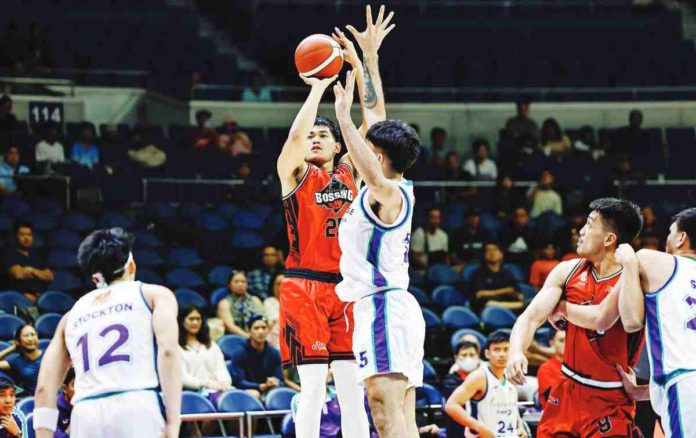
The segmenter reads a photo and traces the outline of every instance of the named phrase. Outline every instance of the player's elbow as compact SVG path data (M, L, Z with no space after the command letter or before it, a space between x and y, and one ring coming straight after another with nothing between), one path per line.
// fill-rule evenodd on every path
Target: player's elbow
M643 322L641 321L629 319L623 319L622 317L622 323L624 330L628 333L633 333L639 331L643 328Z

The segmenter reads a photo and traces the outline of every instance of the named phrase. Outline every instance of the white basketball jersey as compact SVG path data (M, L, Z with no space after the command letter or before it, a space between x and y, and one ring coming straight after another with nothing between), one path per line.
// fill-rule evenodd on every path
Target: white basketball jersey
M159 381L156 366L156 346L152 326L152 312L142 293L140 282L120 282L113 285L92 291L78 300L69 313L65 329L65 340L76 375L75 384L75 392L72 402L128 391L159 388Z
M647 343L651 368L651 380L660 385L666 385L675 381L678 377L696 371L696 260L688 257L675 256L675 268L671 277L661 289L653 293L645 294L645 304L647 335Z
M342 218L339 229L339 242L342 252L340 268L343 279L335 288L340 299L344 301L356 301L373 293L389 289L400 289L407 290L409 283L408 266L409 246L411 234L411 227L414 199L412 182L405 180L393 183L397 185L402 196L402 208L395 222L390 225L384 224L373 210L369 203L369 189L365 185L359 192L356 200Z
M517 406L518 397L516 387L504 377L501 381L491 372L487 365L483 368L487 378L487 388L483 398L478 401L471 400L471 415L480 421L494 433L496 438L518 438L517 430L518 426L519 414Z

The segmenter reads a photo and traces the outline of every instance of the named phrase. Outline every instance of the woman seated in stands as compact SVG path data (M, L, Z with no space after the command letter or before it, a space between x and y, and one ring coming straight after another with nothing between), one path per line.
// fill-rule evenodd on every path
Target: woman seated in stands
M27 323L21 326L16 330L14 338L13 345L0 352L0 371L7 371L11 373L21 387L29 394L33 394L35 391L40 367L43 356L43 352L38 346L38 336L36 330L32 325ZM10 354L18 351L19 354L6 359Z

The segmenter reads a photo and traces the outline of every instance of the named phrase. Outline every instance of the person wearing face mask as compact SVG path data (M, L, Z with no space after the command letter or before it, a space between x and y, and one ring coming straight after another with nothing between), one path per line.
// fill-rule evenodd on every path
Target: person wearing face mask
M444 378L443 383L444 396L447 397L464 381L469 374L480 366L480 347L478 343L470 340L461 340L455 349L454 362L449 374Z
M547 361L540 366L537 373L539 401L542 407L545 408L551 388L561 378L561 369L563 361L563 357L565 348L565 340L566 336L565 331L555 331L550 341L550 345L554 351L554 355Z

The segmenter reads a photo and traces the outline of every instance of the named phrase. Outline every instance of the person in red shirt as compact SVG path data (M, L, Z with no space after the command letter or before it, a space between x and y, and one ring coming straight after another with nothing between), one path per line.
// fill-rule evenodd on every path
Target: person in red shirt
M553 243L547 243L542 250L542 258L536 261L532 264L530 269L529 284L530 284L538 289L542 287L546 279L555 266L559 264L560 262L557 257L556 248Z
M635 425L635 403L625 392L616 368L617 363L624 369L635 367L643 342L643 331L628 334L615 320L608 330L587 330L568 322L566 332L567 339L560 379L552 388L537 431L537 438L558 437L631 437L640 432ZM528 362L524 355L532 341L536 330L552 315L561 300L575 304L596 304L608 299L618 302L618 292L615 287L621 275L621 266L614 257L619 244L631 242L641 230L642 220L639 207L630 201L613 198L602 198L592 202L586 223L581 230L577 251L579 258L558 264L547 277L544 285L521 316L517 320L512 330L507 373L514 384L524 384Z
M545 408L551 388L560 379L564 353L566 335L565 331L555 331L549 345L554 349L554 355L547 361L539 367L537 374L539 400L542 408Z
M302 390L296 420L296 436L312 438L319 436L321 414L325 399L329 363L336 385L338 399L342 412L342 433L348 437L365 438L369 436L369 426L364 406L364 392L357 378L358 369L352 350L353 320L352 306L338 298L334 288L341 280L339 265L341 254L338 238L339 223L356 195L360 182L350 158L346 153L335 166L337 156L342 150L341 133L333 122L317 115L319 104L325 91L337 76L322 79L300 76L311 88L308 97L296 116L277 162L277 170L281 185L289 245L285 276L280 286L280 313L279 318L281 355L283 368L297 366ZM387 118L378 66L377 50L393 26L389 26L393 13L385 17L383 5L375 23L367 6L367 29L361 33L347 26L362 49L365 70L351 41L336 27L334 37L344 48L344 57L357 73L358 88L363 112L363 124L359 130L364 136L371 125Z

